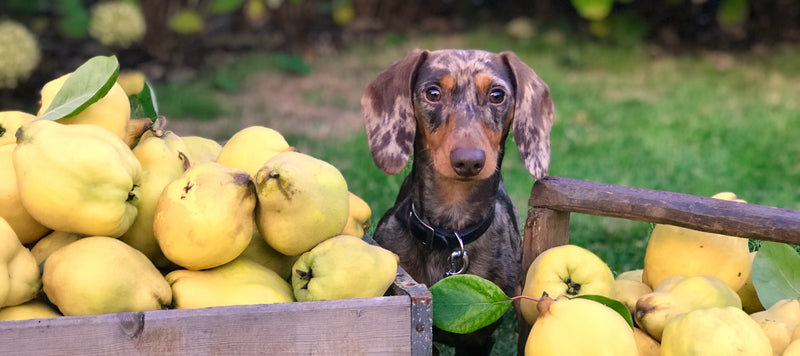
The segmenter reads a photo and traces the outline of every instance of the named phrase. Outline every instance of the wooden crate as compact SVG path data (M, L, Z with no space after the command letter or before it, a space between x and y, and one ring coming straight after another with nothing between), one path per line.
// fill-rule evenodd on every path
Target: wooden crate
M534 183L529 202L529 210L524 229L522 268L522 280L517 292L522 290L528 268L539 254L549 248L569 243L569 219L571 212L664 224L669 224L704 231L755 239L800 245L800 211L753 204L746 204L686 194L604 184L562 177L546 177ZM519 354L522 355L530 327L518 312L519 330Z
M430 355L432 351L432 296L426 286L415 282L402 268L398 268L398 275L387 296L341 300L221 307L196 309L129 312L88 316L68 316L55 318L0 322L0 355L264 355Z

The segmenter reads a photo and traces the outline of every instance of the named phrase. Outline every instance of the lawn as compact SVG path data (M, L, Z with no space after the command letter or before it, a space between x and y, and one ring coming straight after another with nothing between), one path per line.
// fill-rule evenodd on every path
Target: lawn
M740 54L708 53L674 56L653 55L648 45L618 46L599 43L555 32L544 32L528 42L513 41L486 30L478 30L461 37L455 43L433 38L407 39L399 43L379 45L359 45L345 50L329 60L332 64L363 60L363 70L353 78L360 81L355 87L362 87L382 68L414 47L433 48L448 44L494 51L513 50L549 85L556 109L551 138L551 175L629 186L709 196L722 191L731 191L750 203L800 210L800 101L800 48L786 47ZM375 167L369 155L363 126L346 133L322 137L293 132L285 134L290 143L299 149L330 162L342 171L352 191L366 200L373 210L373 225L394 201L403 175L386 176ZM570 223L571 242L589 249L605 260L615 273L642 267L644 251L651 226L645 223L575 214ZM524 169L513 142L509 140L503 170L505 184L517 205L523 223L533 180ZM505 322L497 355L515 353L515 325ZM358 100L342 98L336 104L343 110L358 111ZM299 95L311 105L320 102L321 95ZM269 126L278 119L264 114L261 125ZM159 98L162 109L170 106L170 98ZM171 90L170 84L163 84L164 92ZM228 112L237 113L237 108L227 108Z

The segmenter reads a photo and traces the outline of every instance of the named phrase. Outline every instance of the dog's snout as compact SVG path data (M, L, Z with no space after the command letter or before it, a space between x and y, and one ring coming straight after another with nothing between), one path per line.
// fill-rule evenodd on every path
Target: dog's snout
M485 153L483 149L477 148L455 148L450 151L450 162L452 167L457 174L464 177L474 176L481 172L485 164Z

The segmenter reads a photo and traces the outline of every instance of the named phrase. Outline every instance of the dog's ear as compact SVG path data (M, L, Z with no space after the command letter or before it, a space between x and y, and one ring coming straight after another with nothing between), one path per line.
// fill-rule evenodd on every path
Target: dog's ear
M361 101L370 151L376 165L387 174L397 174L406 166L413 148L413 143L416 131L416 125L412 100L412 88L418 67L427 58L428 52L418 49L411 52L404 58L394 63L380 73L367 87Z
M512 52L507 51L500 53L503 59L513 73L514 85L516 93L516 101L513 122L513 132L519 153L530 174L537 179L544 177L548 172L550 160L550 132L553 121L553 104L548 87L529 66L524 63Z

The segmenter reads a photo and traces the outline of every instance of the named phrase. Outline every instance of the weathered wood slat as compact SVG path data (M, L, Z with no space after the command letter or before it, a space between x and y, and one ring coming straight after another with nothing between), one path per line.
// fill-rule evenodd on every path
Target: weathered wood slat
M358 354L401 355L412 354L410 339L409 317L411 313L408 295L384 297L329 301L222 307L187 310L170 310L124 313L4 322L0 323L0 355L254 355L258 354L281 355L287 354L322 355L354 355Z
M764 240L795 244L800 244L800 211L753 204L746 204L686 194L606 184L561 177L546 177L539 180L534 184L529 203L531 208L544 208L561 211L622 218L639 221L668 224L710 232Z

